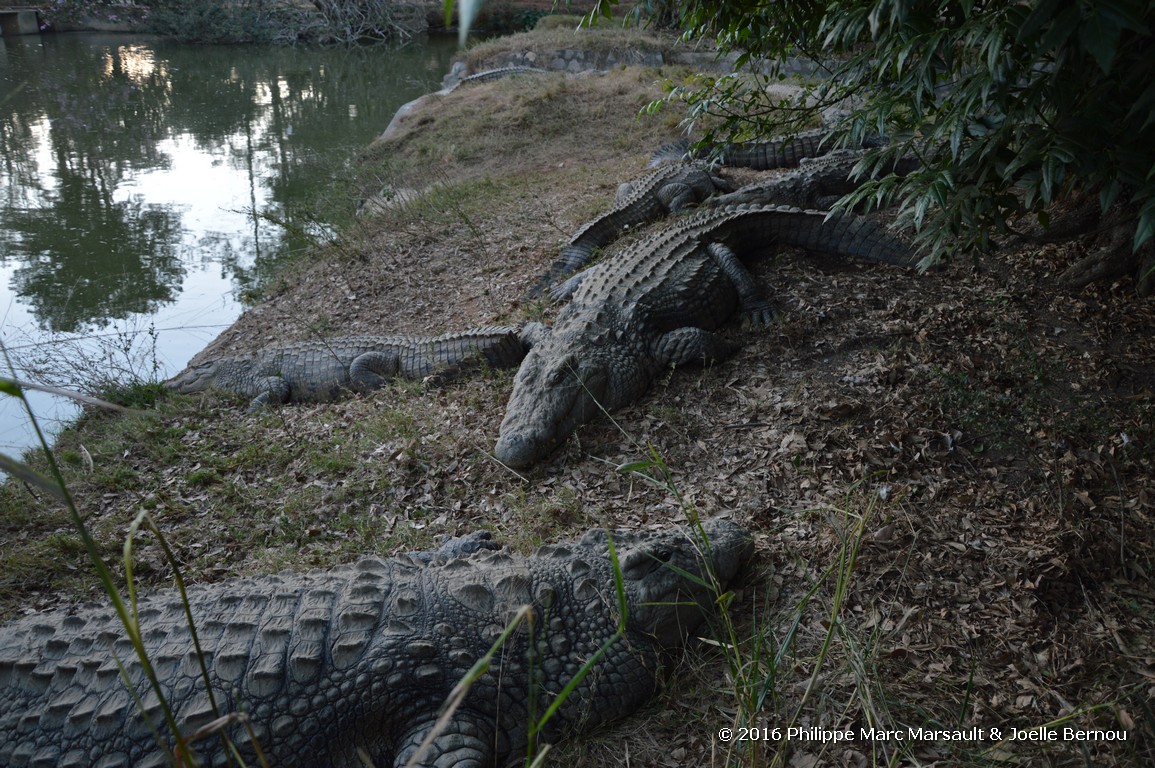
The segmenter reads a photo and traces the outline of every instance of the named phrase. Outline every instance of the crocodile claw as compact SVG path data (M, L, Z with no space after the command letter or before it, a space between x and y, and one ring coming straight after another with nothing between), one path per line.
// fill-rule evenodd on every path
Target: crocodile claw
M759 300L744 308L745 315L752 325L760 327L769 327L779 320L779 313L771 302L763 300Z

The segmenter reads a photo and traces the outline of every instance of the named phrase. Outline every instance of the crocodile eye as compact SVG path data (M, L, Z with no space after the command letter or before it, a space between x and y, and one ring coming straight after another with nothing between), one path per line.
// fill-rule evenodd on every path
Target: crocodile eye
M546 379L547 386L553 387L562 385L567 381L572 374L576 376L576 372L571 359L565 359L553 368L549 373Z
M620 563L624 577L633 580L641 580L663 569L664 565L672 560L673 555L671 550L664 548L644 549L630 549L620 555Z

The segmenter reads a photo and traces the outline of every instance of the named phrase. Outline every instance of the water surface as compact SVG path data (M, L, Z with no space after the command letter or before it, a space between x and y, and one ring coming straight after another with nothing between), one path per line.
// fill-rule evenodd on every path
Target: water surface
M4 39L0 46L0 338L27 371L69 385L87 376L130 372L166 379L240 314L245 296L258 292L286 254L303 247L353 210L353 201L332 195L333 181L347 172L358 151L382 131L400 105L437 87L455 49L453 40L436 38L403 48L322 49L183 45L155 38L119 35L75 34ZM13 400L0 398L0 451L11 453L31 444L30 424ZM74 413L48 396L35 396L37 415L54 423Z

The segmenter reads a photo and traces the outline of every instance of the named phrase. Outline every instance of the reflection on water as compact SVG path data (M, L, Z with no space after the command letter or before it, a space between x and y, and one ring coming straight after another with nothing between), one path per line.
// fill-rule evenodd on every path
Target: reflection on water
M347 169L356 152L383 129L399 105L435 88L448 66L454 43L439 39L406 48L324 49L185 46L157 39L104 35L59 35L5 40L0 46L0 314L4 342L20 359L52 359L51 343L69 342L75 356L75 337L108 339L155 329L158 376L173 374L240 312L237 296L268 278L284 253L306 245L288 233L317 231L319 203L330 183ZM20 427L10 402L0 402L0 451L27 441L8 436ZM95 366L106 352L97 342L90 350Z

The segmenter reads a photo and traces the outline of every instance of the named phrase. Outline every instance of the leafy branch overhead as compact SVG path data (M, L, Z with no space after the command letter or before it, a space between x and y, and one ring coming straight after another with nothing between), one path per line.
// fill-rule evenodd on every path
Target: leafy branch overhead
M1139 0L1061 2L1057 0L943 0L919 4L899 0L766 3L759 0L693 1L685 3L650 3L665 10L677 8L677 23L687 38L713 38L722 53L737 52L740 75L706 78L675 87L668 98L688 101L691 122L708 115L717 117L707 141L720 134L735 138L767 137L793 130L817 110L838 110L835 126L843 142L856 144L869 133L883 133L891 143L870 153L858 168L873 178L843 203L900 204L901 221L915 226L932 263L958 250L988 250L993 234L1018 231L1036 216L1045 231L1055 205L1093 204L1100 216L1090 218L1110 229L1125 229L1127 236L1110 238L1125 268L1138 269L1140 293L1151 291L1150 241L1155 231L1155 56L1151 55L1155 2ZM827 77L812 86L806 110L768 98L766 86L780 79L782 59L802 55L821 63ZM900 178L885 172L893 159L910 153L924 161L923 170ZM607 13L617 0L601 0L589 18Z

